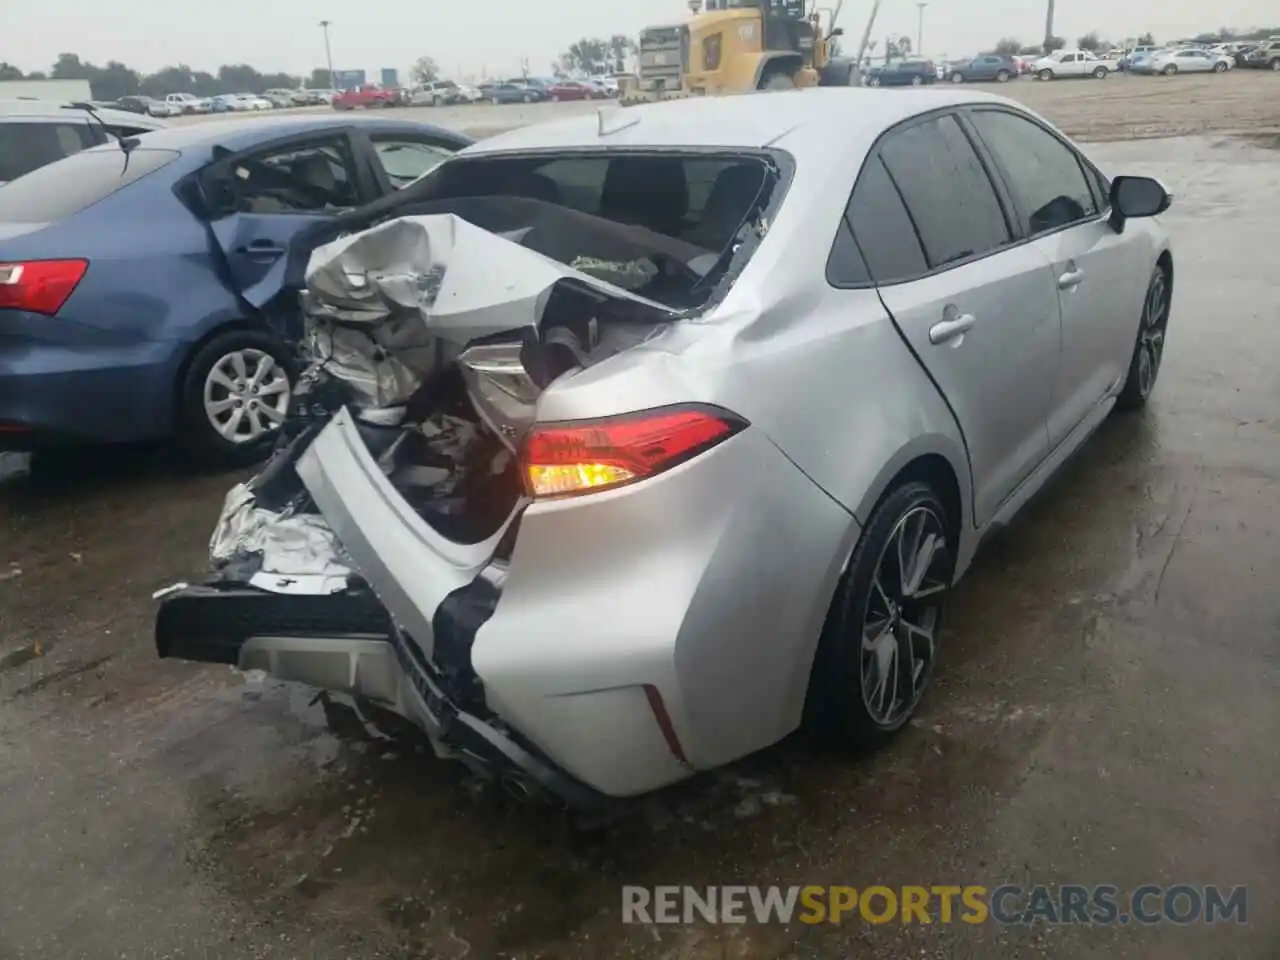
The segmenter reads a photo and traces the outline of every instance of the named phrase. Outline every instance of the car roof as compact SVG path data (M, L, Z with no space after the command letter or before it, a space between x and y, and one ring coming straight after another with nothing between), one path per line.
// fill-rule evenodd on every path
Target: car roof
M935 109L969 103L1002 103L1026 110L1007 98L964 90L919 90L908 95L883 89L826 87L800 90L680 99L629 107L607 106L593 112L524 127L481 140L465 150L467 155L542 149L624 147L763 148L804 133L831 133L833 127L878 132L911 117ZM601 136L601 115L607 132Z
M375 132L428 132L467 140L464 136L441 127L408 120L379 118L373 119L355 118L338 114L327 116L305 115L301 116L224 120L212 119L194 123L167 127L147 135L147 146L152 148L179 149L217 145L232 150L244 149L277 137L361 126Z
M58 101L38 100L0 100L0 120L21 117L37 117L51 119L62 117L92 122L86 111ZM106 123L123 125L140 128L166 129L166 124L162 121L144 115L102 107L95 107L95 113Z

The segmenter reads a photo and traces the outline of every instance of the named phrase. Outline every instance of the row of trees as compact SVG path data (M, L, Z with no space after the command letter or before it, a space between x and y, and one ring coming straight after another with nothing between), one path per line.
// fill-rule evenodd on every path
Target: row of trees
M994 53L1012 56L1049 53L1067 46L1065 38L1050 35L1042 44L1026 44L1014 37L1001 38L993 48ZM1076 45L1079 49L1095 52L1106 51L1133 45L1154 45L1156 41L1152 33L1148 32L1137 37L1114 42L1103 37L1095 30L1077 38ZM1260 40L1280 34L1280 27L1239 30L1225 27L1214 33L1203 33L1189 39L1206 42L1222 42Z
M94 100L113 100L132 95L162 97L170 93L190 93L201 96L243 92L260 93L268 89L279 88L293 89L301 85L323 88L331 86L328 70L316 69L306 78L284 73L261 73L248 64L230 64L221 66L213 73L195 70L184 64L164 68L154 73L143 74L114 59L102 67L85 61L73 53L61 53L49 71L24 72L12 64L0 61L0 80L41 79L81 79L89 81Z
M625 35L616 34L608 38L582 38L572 44L560 56L554 66L559 71L565 73L583 72L589 74L625 71L628 58L637 51L637 45L633 39Z

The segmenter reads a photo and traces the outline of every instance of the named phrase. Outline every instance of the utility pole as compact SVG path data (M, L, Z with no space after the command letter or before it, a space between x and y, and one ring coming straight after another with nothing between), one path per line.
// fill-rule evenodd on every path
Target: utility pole
M336 89L336 82L333 69L329 33L329 27L332 21L326 19L319 22L319 24L322 28L324 36L326 55L326 61L329 78L328 85L330 89Z
M862 68L863 58L866 53L877 14L881 4L881 0L874 0L857 52L856 60L851 73L850 80L850 86L862 86Z
M1044 51L1047 56L1049 52L1050 39L1054 36L1055 0L1047 0L1047 11L1044 42Z
M918 14L918 26L915 55L918 57L923 56L923 27L924 13L925 9L928 5L928 0L917 0Z

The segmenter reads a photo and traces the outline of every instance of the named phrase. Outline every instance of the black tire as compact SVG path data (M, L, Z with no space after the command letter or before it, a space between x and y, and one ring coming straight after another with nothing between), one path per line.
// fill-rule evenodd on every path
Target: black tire
M534 99L532 95L526 94L523 99L524 103L528 104L532 103Z
M998 83L1006 83L1011 79L1011 75L1008 71L1002 70L997 73L995 78Z
M1148 401L1157 381L1165 346L1172 293L1171 277L1162 265L1156 265L1144 297L1137 334L1126 381L1117 401L1117 409L1132 411L1142 408ZM1149 377L1144 374L1144 363L1153 363ZM1154 358L1150 352L1153 345Z
M1213 71L1216 73L1222 73L1226 72L1228 68L1225 63L1220 62L1215 64Z
M290 389L297 383L297 365L287 347L277 338L260 330L248 329L233 329L215 336L196 351L187 365L181 382L178 386L178 445L193 459L203 464L216 467L234 467L254 463L265 457L273 448L277 434L274 429L255 441L238 443L225 438L217 431L205 410L204 395L206 379L219 361L236 351L253 350L268 354L287 375Z
M1268 67L1273 71L1280 71L1280 58L1275 58L1270 61Z
M1164 76L1173 76L1177 74L1178 68L1174 64L1170 64L1161 71Z
M924 78L921 76L914 76L911 81L911 86L920 86L924 84Z
M1054 74L1052 70L1048 68L1044 68L1037 74L1042 81L1048 81L1054 79Z
M897 562L888 550L900 525L915 523L917 517L926 516L929 529L943 540L929 567L928 583L940 582L949 587L955 571L955 524L936 494L926 483L914 481L901 485L885 496L871 515L833 599L812 669L806 706L806 725L819 736L858 746L870 746L892 735L909 721L926 690L937 656L937 642L948 589L943 589L930 598L933 643L909 697L903 697L901 713L885 723L869 710L864 671L869 664L864 645L868 618L886 594L896 592L893 584L882 589L876 585L887 576L886 571ZM900 635L902 619L887 609L880 638ZM893 696L897 702L896 683Z
M432 100L432 106L437 108L443 106L443 99L439 96L434 96Z
M1095 79L1104 80L1108 77L1108 71L1105 67L1099 66L1092 71L1092 75Z
M780 72L776 72L769 75L763 80L759 89L763 91L772 91L789 90L795 88L795 83L793 79L790 75Z
M958 71L951 74L950 81L954 84L960 84L964 82L964 78L963 74Z

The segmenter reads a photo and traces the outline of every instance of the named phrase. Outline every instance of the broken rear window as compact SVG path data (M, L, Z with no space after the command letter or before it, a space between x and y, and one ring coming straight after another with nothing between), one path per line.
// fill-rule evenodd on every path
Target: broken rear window
M783 174L771 155L762 153L633 153L610 150L569 154L455 158L404 190L396 203L382 212L394 216L451 213L546 256L648 298L682 309L703 305L723 278L740 270L762 233L763 216L777 193Z

